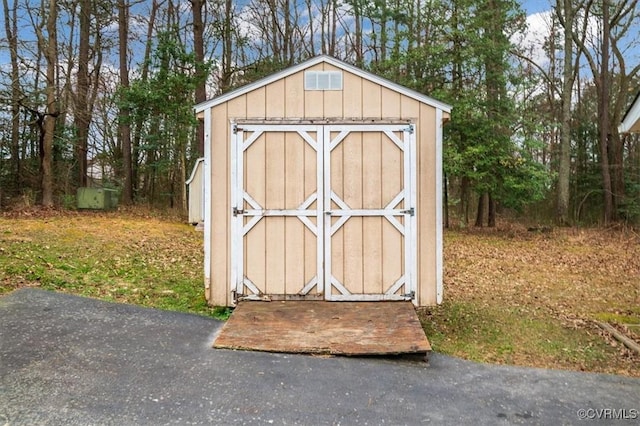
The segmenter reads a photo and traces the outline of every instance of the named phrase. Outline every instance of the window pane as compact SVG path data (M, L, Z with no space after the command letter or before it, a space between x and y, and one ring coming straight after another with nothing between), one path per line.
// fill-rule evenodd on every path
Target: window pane
M317 88L317 73L313 71L306 71L304 81L305 79L305 90L316 90Z
M330 86L329 84L330 89L335 90L342 90L342 73L340 72L331 72L330 75Z

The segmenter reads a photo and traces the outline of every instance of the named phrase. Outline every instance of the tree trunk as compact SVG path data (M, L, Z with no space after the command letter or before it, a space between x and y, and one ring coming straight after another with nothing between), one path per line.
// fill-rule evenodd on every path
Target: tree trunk
M131 175L132 187L132 194L136 193L140 186L140 174L139 170L140 160L140 147L142 136L142 130L144 126L143 119L139 118L134 122L133 133L130 125L129 130L131 142L131 165L132 171ZM157 0L152 0L151 10L148 22L144 53L140 78L141 83L147 82L148 78L153 36L157 13L159 5ZM143 190L142 192L146 194Z
M459 213L463 221L464 226L467 226L469 224L470 208L470 199L469 191L470 185L468 176L462 176L460 184L460 211Z
M607 0L603 0L602 35L602 51L600 81L600 94L598 108L599 134L603 188L604 208L604 226L616 220L611 179L609 156L609 76L608 68L609 64L609 42L610 36L609 13L608 9L609 5Z
M233 4L232 0L225 0L225 11L223 25L223 45L221 71L222 76L220 81L218 90L223 93L229 90L232 86L233 66L233 48L232 37L233 33L232 22L232 16Z
M186 186L186 156L184 150L181 154L179 172L180 197L180 201L181 211L184 215L188 213L188 204Z
M616 220L620 220L620 208L625 202L626 193L625 186L625 179L624 152L622 139L616 126L611 126L611 132L609 135L609 163L611 170L611 177L612 199L614 211L614 216Z
M484 216L485 204L485 195L484 193L479 195L478 200L476 219L474 226L477 227L483 227Z
M76 152L78 185L82 187L87 186L87 166L88 134L91 117L91 113L88 107L89 85L89 74L88 67L90 43L89 45L90 27L91 5L91 0L80 0L80 28L78 54L77 88L76 95L76 105L74 117L76 132Z
M337 15L338 3L336 0L332 0L331 9L331 27L329 49L328 54L331 56L335 56L336 52L337 34L337 25L338 17Z
M46 115L44 119L44 133L42 136L42 162L41 167L42 189L42 206L49 207L53 206L53 144L56 125L56 121L58 114L56 78L57 72L57 0L49 0L49 13L46 26L47 30L47 40L45 52L45 56L47 64L46 79Z
M573 40L572 36L573 28L573 6L571 0L563 0L562 7L564 14L561 14L559 4L556 5L556 13L562 20L565 34L564 41L563 86L561 97L562 106L561 121L561 136L559 158L558 175L556 213L556 223L563 226L569 224L568 212L569 212L570 192L569 188L570 178L571 116L572 94L572 90L574 81L573 62Z
M203 0L192 0L193 23L194 39L194 49L195 57L198 67L196 70L196 76L203 77L204 69L204 26L202 18L202 12ZM196 143L198 155L200 157L204 156L204 134L205 132L203 120L198 120L196 131ZM195 102L200 103L206 101L206 79L202 78L195 89Z
M447 174L443 172L443 206L444 210L443 215L444 213L444 225L445 229L450 227L449 218L449 212L448 189L448 185Z
M11 66L11 131L10 135L11 141L10 145L11 161L11 172L13 175L13 184L12 193L20 189L22 178L20 155L20 100L21 94L19 78L18 49L17 2L14 2L12 10L10 12L7 0L3 0L4 20L6 34L8 43Z
M133 203L132 157L131 142L130 117L129 107L125 106L120 109L119 133L122 149L124 182L123 187L122 200L123 204L128 205ZM128 5L126 0L118 0L119 24L118 36L119 35L120 86L125 89L129 87L129 81L127 61L128 45Z
M363 44L362 13L360 2L356 2L353 7L354 18L355 34L355 43L354 50L353 54L355 55L355 66L362 68L364 65L364 53Z
M488 227L493 228L496 226L496 200L490 195L492 194L488 194L488 222L487 220Z

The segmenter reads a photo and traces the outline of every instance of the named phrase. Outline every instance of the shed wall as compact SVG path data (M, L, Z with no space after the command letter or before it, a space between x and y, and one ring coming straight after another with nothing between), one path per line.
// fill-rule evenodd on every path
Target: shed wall
M201 159L196 162L189 180L187 181L188 191L188 222L194 224L199 223L204 221L204 163Z
M311 70L339 70L343 72L343 90L305 91L303 81L304 72L301 71L213 107L211 113L211 214L210 279L206 284L208 302L215 305L229 305L233 302L229 291L230 271L231 206L230 199L230 158L231 122L238 120L255 119L351 120L355 122L371 120L410 120L417 125L417 199L418 251L417 255L418 271L418 304L422 306L436 304L437 278L436 272L437 260L436 242L438 237L437 197L438 191L436 178L437 162L436 139L441 123L436 121L436 108L326 63L322 63L306 69Z

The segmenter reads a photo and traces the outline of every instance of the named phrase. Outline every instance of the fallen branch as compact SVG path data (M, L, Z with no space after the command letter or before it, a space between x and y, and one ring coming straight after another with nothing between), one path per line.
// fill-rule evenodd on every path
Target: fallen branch
M595 321L598 326L613 335L614 338L624 344L628 348L633 351L640 356L640 345L623 334L613 327L607 323L599 322L600 321Z

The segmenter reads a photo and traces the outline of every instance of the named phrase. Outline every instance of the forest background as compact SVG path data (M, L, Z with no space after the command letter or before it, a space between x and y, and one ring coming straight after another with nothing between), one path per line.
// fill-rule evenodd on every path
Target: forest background
M0 208L20 208L36 205L74 208L77 187L96 186L118 189L123 205L139 204L186 211L186 180L197 159L203 155L203 130L193 114L193 105L320 54L327 54L452 105L452 118L445 128L444 165L445 225L495 226L497 215L526 218L526 222L600 225L640 223L640 135L619 134L618 126L639 90L640 52L640 12L637 0L552 0L528 15L519 1L503 0L81 0L2 0L4 34L0 35Z

